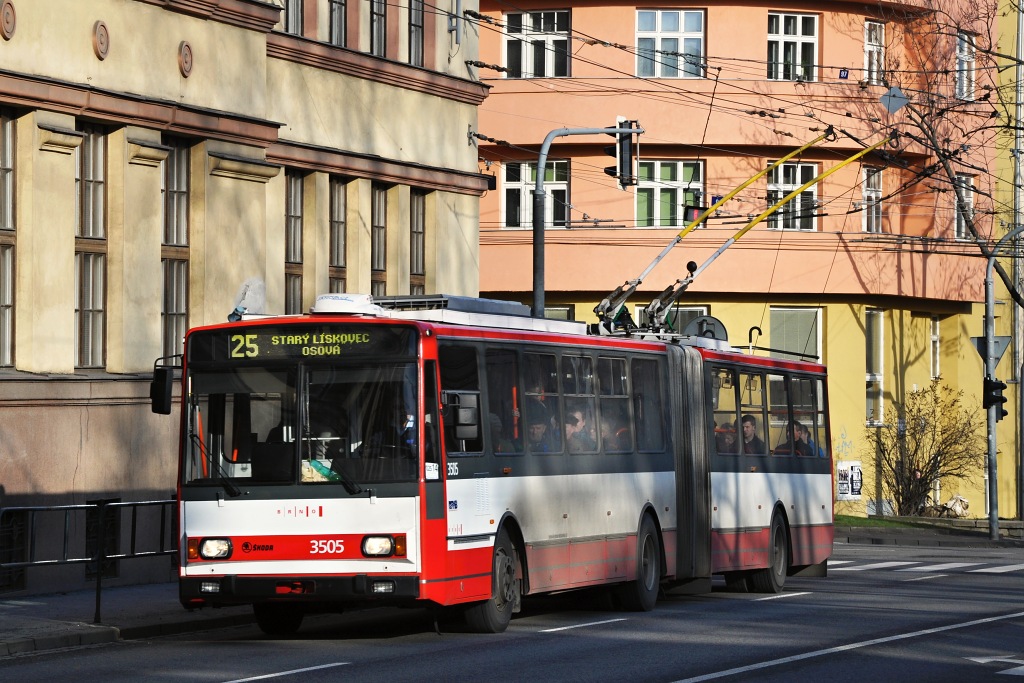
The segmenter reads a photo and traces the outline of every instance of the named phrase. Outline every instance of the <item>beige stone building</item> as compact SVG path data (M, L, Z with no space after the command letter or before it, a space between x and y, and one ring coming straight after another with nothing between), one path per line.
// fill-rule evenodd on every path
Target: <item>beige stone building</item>
M268 313L308 310L316 294L329 290L398 294L429 292L477 294L479 203L487 179L478 173L477 150L466 138L487 92L465 65L477 55L477 30L447 7L411 0L5 0L0 9L0 507L77 504L100 499L141 500L169 498L175 490L177 419L150 414L147 384L155 358L179 353L186 327L226 320L245 281L262 280ZM0 563L24 549L26 530L9 519L0 532ZM24 574L0 573L0 591L24 589ZM59 581L72 586L84 575L74 566Z

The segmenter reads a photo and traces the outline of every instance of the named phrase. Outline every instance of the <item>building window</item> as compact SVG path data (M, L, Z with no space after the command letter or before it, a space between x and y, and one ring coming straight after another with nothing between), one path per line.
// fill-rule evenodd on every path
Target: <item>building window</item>
M570 15L568 10L522 13L511 13L506 15L505 60L507 78L569 77L569 47Z
M545 306L544 311L544 318L551 319L573 321L575 320L575 305L571 304L565 305Z
M709 315L709 308L705 306L686 306L674 305L665 314L665 325L668 330L681 334L688 324L700 317ZM644 328L650 328L652 321L647 310L647 304L635 306L636 320L639 327Z
M382 57L386 57L386 4L385 0L370 0L370 53L375 56Z
M105 360L105 263L106 244L105 223L105 179L106 137L102 130L93 126L79 125L78 129L83 135L82 143L76 150L76 173L75 308L75 330L76 368L102 368Z
M347 0L329 0L329 42L336 46L345 47L347 44Z
M302 313L303 220L303 175L290 171L286 173L285 258L285 314L293 314Z
M424 16L424 4L423 0L410 0L409 9L409 64L422 67L424 63L424 39L425 35Z
M347 181L333 176L330 181L330 215L329 219L330 241L329 286L330 291L334 293L345 292L347 287L347 264L346 257L347 245L346 222L347 200Z
M956 97L962 100L974 101L975 83L975 37L962 31L957 33L957 45L956 56L957 60L956 71Z
M189 165L189 147L182 141L164 140L170 149L163 165L163 237L161 253L163 282L162 316L162 347L164 355L183 354L183 340L187 327L188 281L188 213L189 191L188 177Z
M683 207L700 207L703 194L702 174L702 162L694 161L641 161L638 166L639 182L636 192L637 227L652 227L657 226L680 227L687 222Z
M14 207L14 131L13 120L4 112L0 112L0 367L11 367L14 362L14 261L15 236Z
M770 339L772 349L779 351L782 357L795 359L819 361L821 357L820 322L820 308L798 308L770 307Z
M884 24L868 20L865 24L865 67L864 80L867 84L880 85L884 83L884 62L885 56L884 33Z
M815 229L815 212L817 207L816 192L817 184L809 187L784 205L777 211L767 217L768 229L797 230L811 231ZM767 200L768 207L773 206L798 188L815 178L817 174L816 164L789 162L773 169L768 173Z
M866 420L869 425L882 425L884 416L883 393L883 311L872 309L865 312L866 385Z
M506 228L533 227L533 202L537 167L537 163L526 163L511 162L504 164L503 173L504 224ZM548 160L545 165L545 174L543 186L546 195L545 202L545 227L566 227L568 222L569 162L565 160L555 161Z
M941 378L940 367L941 341L940 330L940 319L936 316L932 316L929 321L930 333L930 375L931 379L937 379Z
M969 228L969 221L973 219L974 190L972 177L964 174L957 174L955 180L957 192L955 218L955 239L972 239L972 234Z
M302 35L303 31L303 9L304 0L284 0L284 32L295 35Z
M418 295L425 293L425 254L426 194L420 191L413 190L410 197L410 294Z
M818 16L812 15L769 13L768 24L767 78L771 80L800 81L816 81L817 32Z
M388 207L387 196L388 192L387 188L381 185L373 184L372 189L371 220L371 296L386 296L387 268L387 217Z
M863 231L869 233L881 233L883 213L882 200L882 168L864 167L863 172L863 185L862 189L863 211Z
M637 14L637 73L638 77L659 78L699 78L704 76L704 13L700 11L660 10L639 10Z

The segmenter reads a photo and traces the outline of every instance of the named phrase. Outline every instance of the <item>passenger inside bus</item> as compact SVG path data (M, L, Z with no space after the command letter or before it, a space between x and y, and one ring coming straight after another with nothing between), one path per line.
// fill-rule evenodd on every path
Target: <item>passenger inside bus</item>
M764 441L759 435L756 417L750 414L744 414L741 420L743 433L743 450L744 454L767 454L768 451Z
M511 439L506 437L500 417L494 413L489 413L489 419L492 447L494 452L504 454L517 452L515 445Z
M806 456L811 454L809 446L800 437L800 430L802 426L798 421L788 423L786 431L787 441L778 445L773 451L773 455L791 455Z
M734 423L727 421L722 426L715 429L716 443L718 453L724 453L733 454L737 453L737 448L736 443L737 439L737 435Z
M558 442L552 435L549 428L550 418L547 411L538 409L534 406L529 406L526 413L527 423L527 435L531 452L538 453L550 453L559 451Z

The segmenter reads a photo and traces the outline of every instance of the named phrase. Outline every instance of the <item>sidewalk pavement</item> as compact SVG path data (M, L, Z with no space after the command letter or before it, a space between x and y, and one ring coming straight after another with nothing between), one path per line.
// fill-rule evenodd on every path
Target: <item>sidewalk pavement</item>
M4 598L0 595L0 657L72 647L192 632L254 623L251 607L246 606L186 611L178 601L177 584L173 582L119 587L103 587L100 600L101 624L93 623L96 612L96 591L92 589L61 594ZM1016 540L991 541L983 532L952 529L893 529L869 527L837 527L834 538L838 543L950 547L1024 547L1024 541Z

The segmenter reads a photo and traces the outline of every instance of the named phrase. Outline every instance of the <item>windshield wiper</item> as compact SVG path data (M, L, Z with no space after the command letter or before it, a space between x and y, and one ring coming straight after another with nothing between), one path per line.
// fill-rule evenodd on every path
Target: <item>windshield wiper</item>
M232 498L239 497L242 493L240 489L233 483L227 475L219 458L216 464L215 481L220 484L226 493ZM198 447L201 457L210 462L206 448L202 441L195 432L190 430L190 437L194 444Z
M362 487L354 480L340 469L334 469L334 459L332 459L331 473L337 476L343 487L351 495L356 495L363 492ZM303 439L306 445L306 454L309 460L313 461L313 442L316 441L319 443L319 439L312 436L311 429L306 425L302 425Z

